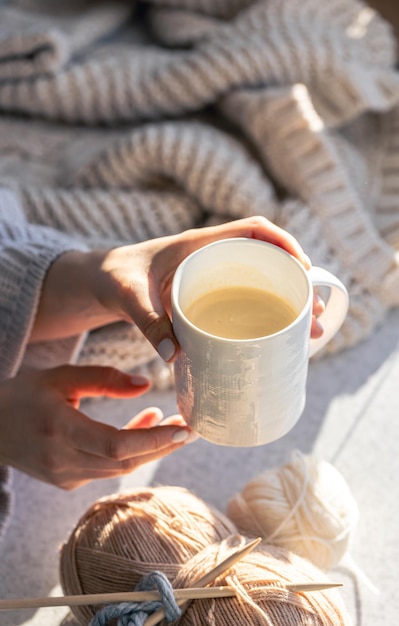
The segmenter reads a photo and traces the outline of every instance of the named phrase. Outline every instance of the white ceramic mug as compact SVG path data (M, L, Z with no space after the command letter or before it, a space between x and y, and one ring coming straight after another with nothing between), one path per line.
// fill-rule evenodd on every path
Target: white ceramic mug
M217 444L235 446L254 446L268 443L286 434L296 423L304 409L309 358L324 346L338 330L346 317L349 301L347 290L339 279L326 270L314 266L308 271L291 255L277 246L255 239L235 238L214 242L192 253L177 268L172 285L172 315L174 331L181 348L174 365L177 400L179 411L192 429L202 437ZM227 339L212 335L197 327L187 319L185 312L190 305L201 296L221 288L234 286L259 288L278 295L289 302L298 314L292 323L276 333L255 339ZM325 310L319 318L324 328L324 334L318 339L310 339L313 299L313 289L317 285L331 288Z

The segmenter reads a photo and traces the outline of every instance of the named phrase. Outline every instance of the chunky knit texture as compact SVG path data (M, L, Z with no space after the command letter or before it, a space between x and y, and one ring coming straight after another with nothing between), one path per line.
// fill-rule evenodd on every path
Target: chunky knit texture
M79 246L115 245L178 232L186 228L257 214L265 215L295 235L314 263L334 271L347 285L352 303L345 324L323 352L335 352L367 338L389 309L399 304L399 271L396 251L399 246L399 74L395 66L395 40L390 26L369 6L356 0L332 0L327 3L314 0L153 0L132 13L130 2L94 2L21 0L0 5L0 183L16 191L28 223L55 228ZM162 386L170 383L169 373L154 359L155 353L134 326L118 324L90 333L78 357L82 363L109 363L127 369L153 362L153 374ZM23 342L20 338L18 348L7 371L19 363ZM0 294L4 298L5 277L1 273ZM56 348L43 346L43 355ZM43 275L44 263L36 270Z

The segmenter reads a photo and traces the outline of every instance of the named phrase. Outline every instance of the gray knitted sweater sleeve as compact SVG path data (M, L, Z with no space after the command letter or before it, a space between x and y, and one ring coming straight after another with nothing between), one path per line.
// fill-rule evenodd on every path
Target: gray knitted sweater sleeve
M26 222L22 209L14 193L5 189L0 189L0 380L13 377L27 358L30 366L49 367L59 363L71 361L82 339L81 337L72 337L67 340L46 342L28 348L28 341L37 310L42 286L47 270L55 259L67 250L85 248L81 243L47 227L33 225Z

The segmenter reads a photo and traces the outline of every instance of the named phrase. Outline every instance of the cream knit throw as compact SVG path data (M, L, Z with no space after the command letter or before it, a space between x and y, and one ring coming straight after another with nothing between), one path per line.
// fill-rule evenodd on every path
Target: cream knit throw
M396 251L399 247L399 74L395 67L395 42L389 25L365 4L356 0L257 0L159 0L136 6L130 2L20 1L0 3L0 184L16 188L29 221L49 225L85 241L90 246L113 245L174 233L192 226L262 213L295 235L314 263L332 270L347 284L352 302L344 327L324 351L335 352L367 338L391 307L399 305L399 272ZM128 370L154 360L155 353L134 326L119 324L91 333L79 356L82 363L110 363ZM168 372L154 361L157 384L169 384Z

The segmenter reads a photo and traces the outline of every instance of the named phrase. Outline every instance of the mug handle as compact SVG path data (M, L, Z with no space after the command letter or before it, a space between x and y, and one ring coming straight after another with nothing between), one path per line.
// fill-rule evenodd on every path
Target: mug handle
M326 286L330 288L330 295L325 310L318 318L324 330L322 336L316 339L310 339L310 346L309 357L311 357L327 344L343 324L349 308L349 296L346 287L338 278L328 271L320 267L312 266L308 272L309 277L314 287L321 286Z

